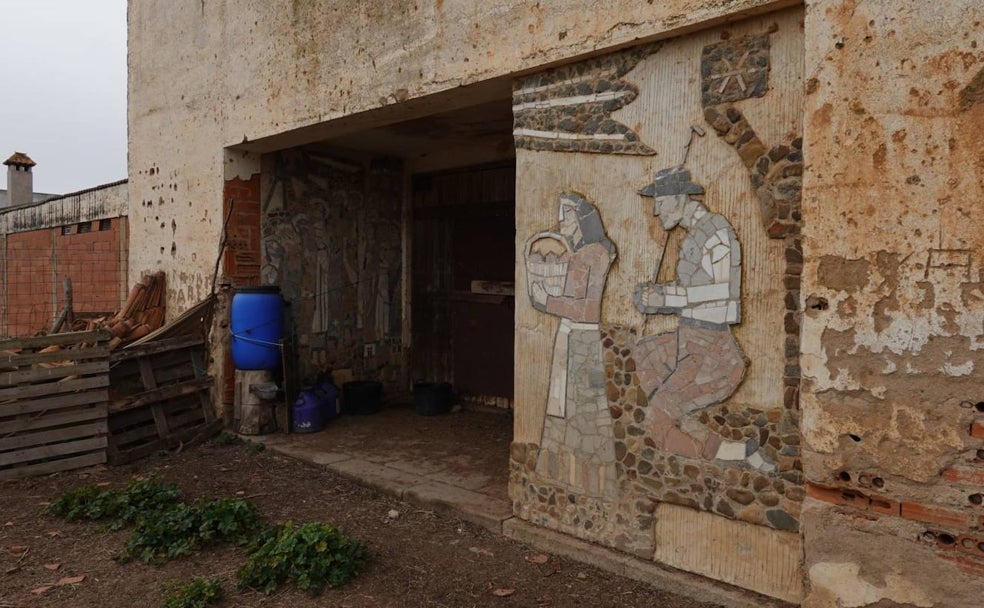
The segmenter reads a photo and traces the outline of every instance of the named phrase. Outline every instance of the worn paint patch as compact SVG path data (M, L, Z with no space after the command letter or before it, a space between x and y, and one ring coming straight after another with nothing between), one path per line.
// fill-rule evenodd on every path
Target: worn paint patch
M984 69L981 69L959 93L959 107L961 111L966 111L976 104L984 102Z
M876 585L861 578L861 565L856 563L843 563L821 562L812 565L808 573L812 584L816 589L829 591L833 597L838 598L837 605L843 608L857 608L870 605L883 600L902 602L922 608L929 608L936 605L922 589L905 578L897 575L886 575L882 585Z

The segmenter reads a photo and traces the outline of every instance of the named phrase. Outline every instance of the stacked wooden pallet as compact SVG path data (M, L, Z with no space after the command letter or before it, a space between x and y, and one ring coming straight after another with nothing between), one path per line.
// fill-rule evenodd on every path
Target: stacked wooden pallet
M221 428L221 421L215 419L210 398L210 390L214 383L213 378L205 373L203 337L199 334L157 340L115 351L111 356L109 422L110 435L109 461L114 464L129 462L163 449L173 449L208 438Z
M105 462L107 442L107 405L109 378L109 334L105 331L67 333L31 338L0 340L0 479L42 474L73 469Z

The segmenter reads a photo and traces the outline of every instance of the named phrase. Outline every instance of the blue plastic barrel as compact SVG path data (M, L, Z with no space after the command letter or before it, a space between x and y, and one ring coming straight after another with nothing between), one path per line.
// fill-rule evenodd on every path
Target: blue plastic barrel
M316 432L322 430L325 425L323 404L320 398L313 389L306 389L300 393L292 408L292 427L294 432L299 433L307 433Z
M341 412L338 390L334 384L330 375L319 378L314 387L314 392L321 402L323 415L326 423L338 417Z
M232 355L236 368L242 370L274 370L279 368L281 363L280 343L283 337L283 302L277 286L243 288L238 289L232 300L231 311Z

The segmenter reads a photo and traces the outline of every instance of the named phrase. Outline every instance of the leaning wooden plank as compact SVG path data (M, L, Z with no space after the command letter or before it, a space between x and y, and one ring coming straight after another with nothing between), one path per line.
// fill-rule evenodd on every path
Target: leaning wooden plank
M130 359L137 357L142 357L204 344L204 340L202 336L198 335L192 335L188 336L181 336L142 344L135 347L131 346L118 351L114 352L111 357L114 362Z
M85 405L104 403L108 400L108 390L103 387L86 391L27 400L20 400L0 405L0 420L13 416L17 416L39 412L47 412Z
M64 350L57 352L33 354L0 354L0 366L4 367L11 366L23 367L29 365L62 361L78 361L104 358L108 356L110 352L106 346L98 346L87 348Z
M147 456L154 454L165 449L163 442L156 438L153 442L129 448L121 448L116 450L110 463L114 465L126 464Z
M0 436L25 432L36 431L42 429L99 419L107 419L106 407L84 407L84 408L62 412L58 411L40 416L23 417L0 422Z
M3 452L19 449L98 435L104 435L108 432L106 419L99 421L52 430L15 435L10 437L0 437L0 462L5 458Z
M109 385L109 378L106 374L97 376L38 384L4 388L0 388L0 401L5 401L12 398L21 399L66 393L105 387Z
M163 338L180 335L187 335L192 334L200 336L204 335L204 327L212 314L212 307L216 297L212 295L190 308L170 322L130 345L125 348L134 348L143 344Z
M53 345L90 344L109 341L110 333L102 329L90 332L74 332L48 335L44 336L0 340L0 350L25 349L42 348Z
M121 432L110 432L109 443L120 449L125 449L125 446L136 442L143 443L147 441L154 441L156 442L160 440L155 426L152 424L137 427Z
M168 448L176 448L182 445L189 447L198 444L214 435L220 430L222 425L220 421L214 421L214 422L184 429L168 437L167 444Z
M188 411L172 416L168 416L168 423L173 432L187 428L189 425L196 426L206 423L203 413L197 409L196 410Z
M186 395L192 394L204 388L211 387L213 383L213 378L209 376L144 392L125 399L116 401L109 404L109 411L115 413L142 407L155 403L172 399Z
M3 453L2 461L5 465L29 462L48 458L63 457L82 452L105 448L107 444L107 437L96 437L86 439L8 452Z
M56 472L72 470L101 464L106 462L106 454L103 449L89 454L12 468L0 469L0 480L13 479L31 476L48 474Z
M71 376L83 376L95 374L105 374L109 372L109 361L104 360L94 362L48 368L34 369L27 371L0 373L0 386L8 387L54 380Z

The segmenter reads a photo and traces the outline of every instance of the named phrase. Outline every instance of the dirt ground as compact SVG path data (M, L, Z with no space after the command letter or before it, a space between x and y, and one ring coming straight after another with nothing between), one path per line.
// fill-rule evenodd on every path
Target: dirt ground
M538 555L536 551L472 525L435 514L378 493L317 467L264 451L250 455L243 445L224 446L208 444L176 454L150 458L132 466L112 468L103 467L45 477L0 483L0 608L68 606L161 606L168 582L186 582L193 576L222 576L228 595L223 606L271 606L403 607L544 606L710 608L705 604L655 590L649 586L558 557ZM289 587L271 595L235 591L235 571L244 561L244 549L225 546L154 567L135 562L120 565L112 559L122 548L128 532L102 533L98 524L76 524L40 515L40 510L64 491L85 484L109 482L113 487L156 470L165 481L179 484L186 498L235 496L240 492L253 501L268 521L328 522L367 542L373 558L366 571L347 585L313 598ZM59 579L84 575L84 580L35 594L32 590L56 583ZM513 589L513 594L500 598L495 590ZM393 509L400 513L394 520L387 515Z

